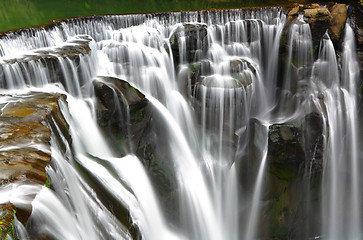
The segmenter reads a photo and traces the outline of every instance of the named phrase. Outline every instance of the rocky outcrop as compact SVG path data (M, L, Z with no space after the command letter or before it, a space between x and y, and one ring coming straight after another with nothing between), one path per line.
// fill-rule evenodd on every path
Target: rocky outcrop
M282 123L284 124L277 124L271 125L269 129L268 150L267 159L272 164L289 164L296 170L296 174L299 170L307 171L311 174L321 173L323 162L323 119L318 113L310 113L304 117L301 121Z
M330 23L329 32L330 36L333 41L334 42L338 42L340 39L343 29L344 31L346 21L347 19L347 5L343 4L336 3L336 4L332 6L330 10L332 18Z
M360 69L360 73L359 90L361 96L363 96L363 7L360 3L356 3L349 6L349 12L350 24L355 34L356 42L357 43L356 47L358 60Z
M50 144L51 129L55 124L59 127L60 131L68 132L68 127L59 108L59 101L65 101L65 96L60 94L36 93L29 93L25 95L1 95L1 100L0 107L1 111L0 118L0 145L1 149L0 154L0 187L4 193L9 185L15 184L19 186L23 184L32 185L45 185L47 178L45 168L49 164L51 159ZM16 212L16 216L21 222L25 223L30 214L31 209L30 206L15 206L10 203L13 199L1 199L0 219L2 232L9 232L9 225L13 219L13 212Z
M60 57L65 58L65 57L73 59L77 58L81 54L88 54L91 50L89 44L92 40L89 36L85 35L79 35L72 39L66 41L63 45L52 47L35 49L14 57L13 54L10 58L5 56L0 59L0 64L12 64L18 62L24 62L35 61L46 58L55 58Z
M99 102L97 109L97 113L98 123L106 133L110 140L110 144L113 144L116 149L122 154L136 149L140 142L144 132L150 122L151 114L151 108L148 101L143 94L127 82L123 80L111 77L99 77L94 82L94 86L95 94Z
M168 140L165 136L165 127L162 117L156 114L152 106L145 96L138 90L125 81L117 78L107 77L99 77L94 80L95 94L98 100L97 109L97 115L98 123L105 134L109 142L120 155L124 155L128 153L133 153L137 155L145 167L154 186L158 196L168 215L175 215L171 218L177 219L176 212L176 182L171 163L168 157L170 155L168 147Z
M328 30L330 37L334 43L338 43L340 40L341 34L344 29L347 18L347 6L344 4L329 4L327 8L315 3L303 5L304 4L298 4L294 7L288 10L288 21L287 28L296 19L299 14L303 15L304 21L310 25L313 43L314 46L318 45L320 40L327 30Z
M319 209L315 201L320 195L322 171L323 167L324 136L323 129L323 118L318 114L313 112L307 115L300 120L296 121L279 124L274 124L269 127L268 140L267 167L268 175L268 190L265 196L268 203L264 210L264 216L270 223L267 235L279 238L286 236L293 238L300 236L304 236L308 237L316 234L321 229L304 229L304 223L302 219L309 219L319 225L319 220L313 214L312 209Z
M198 61L203 58L206 54L208 49L207 25L199 23L192 24L190 23L185 23L176 29L175 29L173 33L169 39L170 44L175 66L176 68L180 63L181 56L185 55L185 60L190 63ZM184 44L185 49L182 48Z
M264 183L263 201L262 208L259 233L261 239L307 239L312 236L316 236L320 234L321 219L314 213L322 208L319 204L321 201L321 187L324 144L324 131L323 118L319 113L312 112L308 114L292 121L270 125L267 130L260 121L255 120L251 121L249 136L250 134L249 156L244 158L241 162L241 173L243 189L248 189L252 192L251 185L255 179L261 163L255 160L263 159L265 142L262 141L267 133L268 146L266 160L266 177ZM308 218L309 223L305 222Z
M9 203L5 204L0 204L0 239L6 239L7 235L11 237L14 237L14 220L15 208L13 204Z
M206 121L205 124L207 130L216 133L216 129L218 129L222 126L224 133L233 132L246 123L248 114L250 110L251 101L251 97L253 89L252 85L257 77L257 71L253 63L244 58L233 58L221 63L220 70L221 74L214 74L210 69L208 62L202 62L192 65L191 70L192 96L192 100L199 120L202 120L203 113ZM225 136L224 142L235 142L232 135ZM220 118L214 117L219 115Z
M86 35L79 35L58 46L37 49L28 51L24 51L21 55L8 57L6 56L0 58L0 86L2 88L12 88L28 86L40 86L49 83L62 83L66 90L77 95L80 93L75 90L79 90L81 85L90 79L84 79L84 72L93 71L89 67L92 60L88 57L92 54L91 47L92 38ZM17 79L17 81L13 81L13 79Z

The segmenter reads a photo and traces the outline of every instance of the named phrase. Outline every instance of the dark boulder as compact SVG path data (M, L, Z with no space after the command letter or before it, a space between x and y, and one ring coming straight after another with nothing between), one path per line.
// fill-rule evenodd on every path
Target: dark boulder
M349 6L349 14L350 24L355 34L356 41L357 45L357 54L360 71L359 92L361 97L361 101L362 103L363 89L363 6L359 3L354 3Z
M266 144L268 144L265 173L261 205L262 208L261 213L259 235L260 239L307 239L321 234L321 220L316 212L320 210L322 171L324 144L324 121L322 116L314 111L300 118L287 122L274 124L267 127L262 123L254 119L250 124L250 131L244 134L249 134L248 156L243 157L240 165L240 171L243 175L241 181L241 185L246 194L253 192L253 186L263 158ZM265 140L266 134L268 138L266 143Z
M165 125L164 120L153 107L143 94L133 87L127 82L120 79L109 77L98 77L94 82L95 94L98 100L97 109L97 115L98 123L105 133L110 144L120 155L124 155L128 153L133 153L141 160L155 188L157 195L167 214L172 219L178 219L177 208L177 195L176 178L174 174L174 168L173 164L170 160L171 153L170 152L167 134L165 134ZM125 212L121 215L125 216Z
M263 212L264 219L271 223L266 230L266 234L270 237L275 237L279 238L287 236L294 239L298 236L311 237L318 234L321 229L316 226L321 224L319 219L314 215L314 211L319 209L318 202L320 195L323 162L324 142L324 130L323 119L320 114L312 112L299 120L280 124L274 124L269 127L268 140L267 166L268 178L267 190L265 194L266 205ZM303 219L310 219L309 223Z
M302 170L303 174L305 170L313 174L319 174L322 172L324 145L324 125L322 116L317 113L312 112L304 117L299 121L297 121L271 125L269 128L268 141L268 151L267 158L269 163L279 165L281 164L286 165L290 165L297 173Z
M151 108L148 101L142 93L125 81L117 78L109 77L98 77L94 82L94 87L95 95L99 101L97 109L97 117L99 125L105 130L107 135L110 139L110 143L114 145L118 152L124 154L131 151L132 149L136 149L149 122L151 117Z
M180 47L184 42L185 60L189 63L195 62L205 57L208 49L207 25L199 23L191 24L193 23L184 23L183 25L174 30L174 31L169 39L170 44L175 66L176 67L181 64L180 59L181 54L183 54Z
M356 39L357 43L357 48L359 49L363 49L363 7L361 4L357 3L349 6L349 12L350 24L355 34Z

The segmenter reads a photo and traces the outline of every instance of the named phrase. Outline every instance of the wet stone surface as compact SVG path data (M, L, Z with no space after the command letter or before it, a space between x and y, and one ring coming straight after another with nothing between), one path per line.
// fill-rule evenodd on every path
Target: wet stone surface
M38 93L32 92L25 95L0 95L0 102L0 191L5 194L10 184L17 184L18 186L24 184L34 184L45 185L47 177L45 170L51 159L50 141L51 133L51 126L56 122L63 130L67 130L67 125L60 111L58 101L65 101L65 96L61 94ZM15 211L19 220L25 223L31 211L30 207L16 206L10 203L13 199L0 199L0 228L1 226L0 238L6 236L11 229L13 218Z

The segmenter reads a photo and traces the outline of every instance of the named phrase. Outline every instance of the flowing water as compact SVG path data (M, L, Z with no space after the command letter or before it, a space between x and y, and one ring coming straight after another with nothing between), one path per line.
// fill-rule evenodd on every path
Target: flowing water
M18 237L22 239L35 239L42 236L51 236L55 239L132 239L136 236L142 239L264 239L266 225L273 224L264 220L268 203L266 194L269 190L269 139L271 126L300 120L312 112L322 119L322 137L323 158L317 211L312 214L314 208L307 203L305 210L318 219L319 228L307 219L301 220L307 229L312 228L316 230L294 238L361 239L361 222L360 161L358 150L357 84L359 67L356 61L353 30L346 24L342 50L338 55L327 33L321 39L316 58L313 53L312 37L309 25L300 17L288 25L285 15L279 7L255 10L221 10L138 15L110 16L66 20L52 27L9 34L0 39L1 67L0 86L15 94L36 86L36 91L61 92L67 95L67 104L61 105L63 115L70 127L71 143L58 128L53 128L51 144L52 162L46 172L53 185L51 189L43 187L32 203L33 211L27 227L17 223ZM153 106L153 117L163 127L154 133L161 142L155 144L155 152L162 152L171 167L171 175L175 176L175 195L170 199L176 206L172 215L155 190L158 186L151 180L147 169L133 147L125 147L127 153L124 157L115 153L96 122L96 99L93 93L92 82L98 75L124 79L143 93ZM300 190L311 192L317 152L307 153L303 170L304 180ZM11 185L11 189L1 189L0 194L2 202L10 201L15 204L35 187ZM304 143L306 147L316 140L307 133ZM74 58L70 49L83 53ZM286 50L284 62L278 54ZM259 126L253 129L251 121L258 122ZM251 160L251 145L255 154Z

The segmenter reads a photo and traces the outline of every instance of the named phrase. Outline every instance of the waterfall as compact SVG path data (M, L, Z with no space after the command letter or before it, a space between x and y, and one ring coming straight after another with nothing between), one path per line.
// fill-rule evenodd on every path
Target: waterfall
M26 226L15 220L18 239L35 239L43 237L58 239L206 239L210 240L231 239L317 239L360 239L362 234L360 175L360 166L357 105L359 68L355 52L354 33L349 24L345 24L341 50L336 48L327 31L315 45L311 27L300 13L293 21L281 8L263 8L259 9L236 9L131 15L97 16L64 20L45 27L4 34L0 40L0 86L4 95L34 92L62 93L67 97L66 102L59 102L60 108L70 132L64 133L56 120L52 119L48 127L52 130L50 144L51 164L45 169L52 187L10 184L0 188L0 203L12 202L16 206L23 203L33 207ZM33 201L26 200L29 194L37 194ZM0 104L6 104L7 99L1 95ZM141 121L146 115L147 123Z

